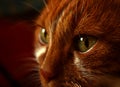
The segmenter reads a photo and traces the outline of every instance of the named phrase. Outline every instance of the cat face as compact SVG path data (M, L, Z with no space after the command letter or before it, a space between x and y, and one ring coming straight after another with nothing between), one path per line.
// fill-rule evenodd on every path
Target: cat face
M38 18L37 22L36 37L36 44L38 56L38 58L40 66L40 74L41 82L43 87L119 87L120 85L120 65L119 67L120 59L120 43L120 7L120 1L118 0L108 0L110 1L104 0L53 0L49 0L47 3L46 7Z

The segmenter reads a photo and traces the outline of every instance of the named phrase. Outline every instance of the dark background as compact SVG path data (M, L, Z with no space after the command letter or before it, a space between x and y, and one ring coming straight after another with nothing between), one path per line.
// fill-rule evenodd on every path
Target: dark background
M35 29L34 22L36 17L40 14L41 10L44 6L44 4L42 0L0 0L0 87L35 87L35 85L40 85L39 78L39 66L37 62L35 60L34 49L35 51L34 44L34 35ZM31 77L33 73L37 76L35 81L34 77ZM30 82L29 80L30 78Z

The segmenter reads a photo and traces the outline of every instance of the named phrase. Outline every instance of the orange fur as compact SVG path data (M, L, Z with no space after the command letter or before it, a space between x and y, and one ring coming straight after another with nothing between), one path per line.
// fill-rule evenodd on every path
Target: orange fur
M116 87L116 86L118 80L119 83L120 81L120 65L119 67L120 60L120 56L119 52L120 44L119 46L120 40L120 1L118 0L65 0L48 0L48 4L41 14L38 18L36 23L47 30L50 39L49 43L43 46L41 44L40 46L45 48L46 52L41 55L40 54L39 60L40 58L40 76L43 87ZM75 46L74 39L75 37L82 34L83 35L88 35L96 37L98 40L94 47L87 52L83 53L79 52L74 49L74 44ZM119 87L120 85L120 84L118 85L117 86ZM77 64L76 62L77 59Z

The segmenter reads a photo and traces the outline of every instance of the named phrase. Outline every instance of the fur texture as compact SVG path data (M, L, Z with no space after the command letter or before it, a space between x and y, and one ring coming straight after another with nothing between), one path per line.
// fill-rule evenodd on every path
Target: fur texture
M120 61L120 8L120 0L49 0L46 5L46 8L43 9L42 13L38 18L36 24L40 26L41 28L45 28L49 36L49 43L47 44L42 45L42 44L38 42L39 38L36 39L36 43L38 43L37 47L40 49L38 50L44 49L44 51L40 54L39 58L40 68L40 74L41 82L43 87L120 87L120 65L119 67ZM81 34L93 36L97 38L97 42L91 49L86 52L83 53L76 50L75 50L74 46L75 44L74 39L77 35L81 35ZM40 29L38 26L37 29L36 34L40 34L38 33Z

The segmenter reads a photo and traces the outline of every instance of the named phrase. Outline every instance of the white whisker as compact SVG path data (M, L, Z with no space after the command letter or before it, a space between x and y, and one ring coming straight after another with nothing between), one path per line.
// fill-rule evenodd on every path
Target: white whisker
M28 2L22 2L23 4L27 6L32 8L33 9L38 12L41 10L36 8L34 6Z
M49 9L45 0L43 0L43 2L44 4L47 9L48 12L49 10Z

